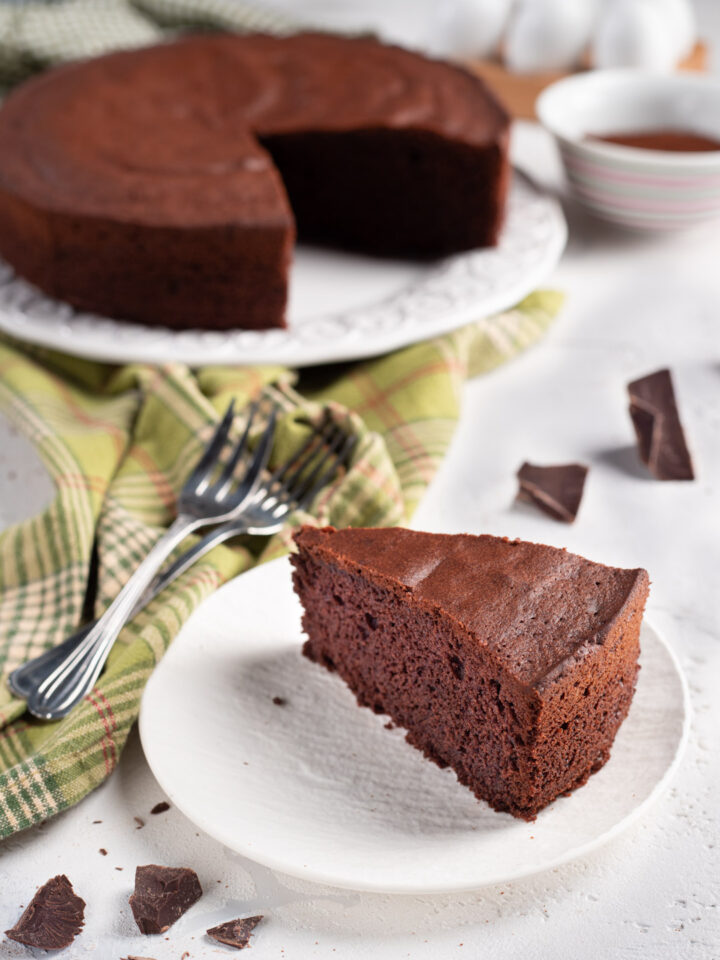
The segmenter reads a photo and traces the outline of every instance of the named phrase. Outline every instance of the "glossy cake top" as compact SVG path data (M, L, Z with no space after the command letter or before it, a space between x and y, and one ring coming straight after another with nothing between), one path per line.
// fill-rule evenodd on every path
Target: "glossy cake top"
M446 613L495 653L505 668L524 683L536 685L572 656L580 656L589 644L601 644L629 600L635 596L644 597L649 578L643 569L624 569L605 566L554 547L490 536L430 534L399 528L373 529L303 528L295 537L300 548L321 549L324 558L407 589L413 598Z
M384 128L413 129L476 146L506 139L510 120L480 79L459 68L365 38L343 38L326 34L301 34L287 38L214 34L194 37L154 47L116 53L56 69L30 81L10 95L0 111L0 186L49 209L169 225L197 225L238 220L237 212L253 221L286 223L290 212L279 175L260 140L271 135Z

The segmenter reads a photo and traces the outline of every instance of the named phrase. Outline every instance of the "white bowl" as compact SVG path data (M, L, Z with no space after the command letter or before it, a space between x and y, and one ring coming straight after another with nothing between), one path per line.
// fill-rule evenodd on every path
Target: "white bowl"
M611 144L591 136L659 130L691 131L720 141L720 80L696 74L663 75L634 70L609 70L582 73L552 84L540 96L535 107L539 120L557 141L569 183L578 199L600 218L633 228L657 231L680 229L720 216L720 151L686 152L657 151Z

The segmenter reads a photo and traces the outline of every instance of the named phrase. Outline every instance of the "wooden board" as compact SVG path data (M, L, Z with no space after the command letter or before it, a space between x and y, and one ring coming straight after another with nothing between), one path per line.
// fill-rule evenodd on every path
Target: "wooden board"
M466 66L484 78L497 94L514 117L524 119L536 119L534 106L538 96L549 85L570 75L570 72L551 72L540 74L523 74L511 72L498 60L467 61ZM708 47L699 41L689 56L678 65L679 70L704 71L708 69Z

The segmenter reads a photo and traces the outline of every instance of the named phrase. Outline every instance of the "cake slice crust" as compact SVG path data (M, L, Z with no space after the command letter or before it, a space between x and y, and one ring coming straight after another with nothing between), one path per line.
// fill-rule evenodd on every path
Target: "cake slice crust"
M649 585L646 571L606 567L551 547L500 538L430 534L400 529L305 529L296 534L294 585L304 606L305 655L340 674L362 705L386 714L407 730L407 740L441 765L451 765L460 780L495 808L530 820L550 801L584 783L608 758L613 739L630 706L636 680L640 622Z

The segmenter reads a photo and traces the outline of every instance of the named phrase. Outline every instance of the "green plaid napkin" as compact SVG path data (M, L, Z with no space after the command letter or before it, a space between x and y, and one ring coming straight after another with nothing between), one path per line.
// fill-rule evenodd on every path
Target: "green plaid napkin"
M103 610L174 515L177 494L231 396L241 411L250 400L266 393L281 410L272 463L284 462L326 413L343 421L349 412L358 441L351 468L318 496L310 512L316 521L338 525L391 525L408 519L446 452L459 414L463 380L497 366L541 337L559 308L562 297L552 292L534 293L513 310L442 337L375 360L295 374L280 367L189 369L182 365L114 367L71 358L0 338L0 407L33 442L55 482L55 499L41 515L0 533L0 671L2 675L63 639L86 618ZM212 590L244 569L287 551L288 532L273 538L243 538L216 548L139 615L121 634L95 690L64 720L53 723L34 722L0 678L0 837L45 820L78 801L113 771L136 715L145 682L184 621ZM291 24L234 0L142 0L133 4L112 0L68 0L51 4L0 5L0 82L10 83L26 73L62 59L153 41L170 25L196 24L286 30Z

